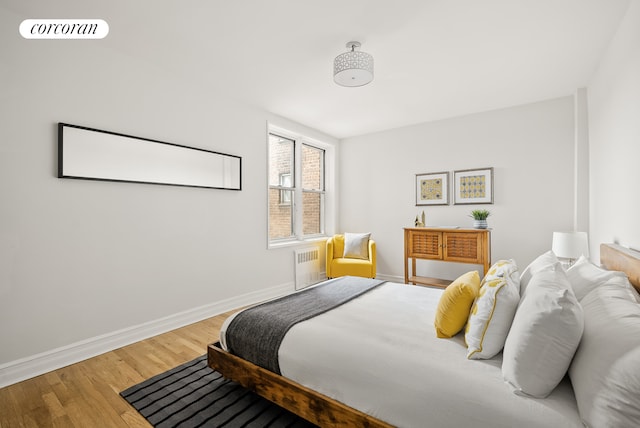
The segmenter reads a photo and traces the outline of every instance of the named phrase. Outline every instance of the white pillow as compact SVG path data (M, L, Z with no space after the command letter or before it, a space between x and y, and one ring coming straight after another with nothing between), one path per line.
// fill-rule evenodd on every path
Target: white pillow
M538 257L525 268L520 277L520 295L523 296L527 286L533 275L543 270L554 269L556 265L561 266L557 256L551 251L547 251Z
M566 374L579 343L584 329L583 311L571 288L565 272L558 263L555 269L539 271L532 276L518 307L504 346L502 370L503 377L516 394L540 398L546 397L560 382Z
M578 261L567 270L567 275L575 294L579 301L580 301L591 291L612 278L618 277L626 279L626 275L622 272L606 270L592 264L586 257L581 256Z
M348 258L367 259L369 258L368 249L368 245L370 237L370 233L345 233L345 240L343 257Z
M623 294L620 295L626 295L628 299L635 302L640 303L640 295L630 282L628 278L624 275L625 276L616 276L611 278L604 283L606 285L615 286L623 290Z
M599 286L585 296L581 302L584 311L585 327L582 339L569 370L569 374L573 386L580 416L587 427L636 427L640 425L640 305L629 298L628 291L616 284L617 278Z
M519 277L515 263L511 260L501 260L492 267L483 281L479 294L472 307L465 331L465 341L467 345L467 359L490 359L502 350L514 316L519 300Z

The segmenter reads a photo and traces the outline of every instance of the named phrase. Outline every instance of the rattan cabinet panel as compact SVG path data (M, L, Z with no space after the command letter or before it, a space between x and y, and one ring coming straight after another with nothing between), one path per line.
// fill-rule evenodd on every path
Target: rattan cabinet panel
M434 260L482 265L484 274L488 271L491 262L490 247L490 230L485 229L435 228L404 228L404 251L405 283L409 283L445 287L450 281L416 275L416 259Z

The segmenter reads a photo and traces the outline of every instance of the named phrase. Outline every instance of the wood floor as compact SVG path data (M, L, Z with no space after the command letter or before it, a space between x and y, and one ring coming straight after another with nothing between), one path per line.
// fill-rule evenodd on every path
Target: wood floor
M0 428L19 427L142 427L151 426L130 405L119 396L119 392L146 379L206 353L206 346L217 339L220 327L230 312L109 352L70 366L0 389Z

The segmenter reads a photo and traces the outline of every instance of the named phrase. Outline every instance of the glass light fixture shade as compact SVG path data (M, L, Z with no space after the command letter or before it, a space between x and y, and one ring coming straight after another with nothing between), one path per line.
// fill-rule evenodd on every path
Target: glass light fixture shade
M357 42L350 42L346 45L353 50L339 55L334 59L334 81L339 85L349 87L356 87L365 85L371 82L374 76L374 61L372 56L365 52L354 50L361 45Z
M589 257L588 237L586 232L553 232L552 250L555 255L560 258L565 258L573 260L578 258L583 255Z

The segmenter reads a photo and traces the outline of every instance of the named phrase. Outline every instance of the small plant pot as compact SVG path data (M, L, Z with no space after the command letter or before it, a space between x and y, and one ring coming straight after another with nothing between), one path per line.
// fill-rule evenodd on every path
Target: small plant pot
M473 227L477 229L487 229L488 227L487 220L474 220Z

